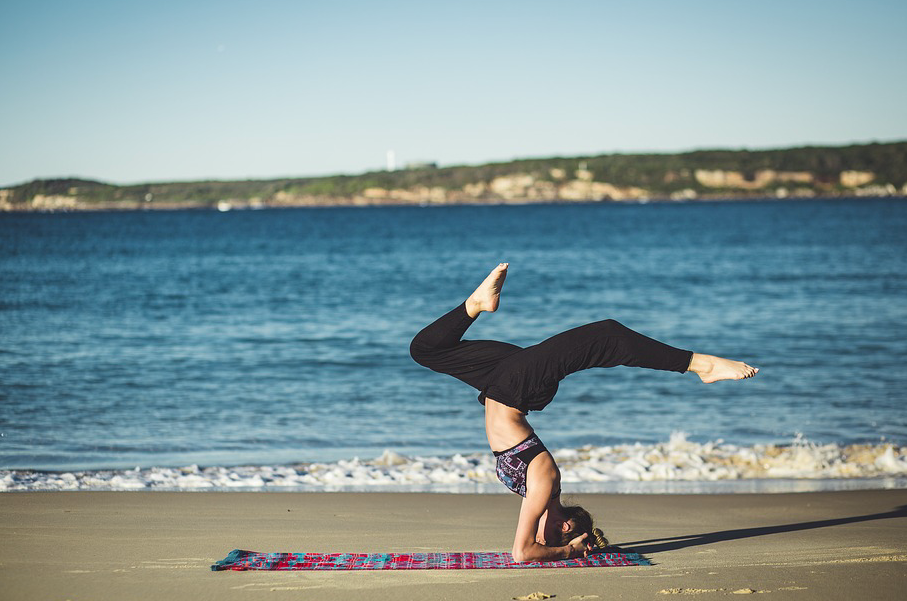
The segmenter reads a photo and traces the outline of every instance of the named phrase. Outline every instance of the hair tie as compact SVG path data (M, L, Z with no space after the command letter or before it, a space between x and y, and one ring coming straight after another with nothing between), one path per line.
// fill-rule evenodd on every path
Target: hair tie
M592 534L595 540L595 546L599 548L603 548L607 547L609 543L608 539L604 537L602 530L598 528L593 528Z

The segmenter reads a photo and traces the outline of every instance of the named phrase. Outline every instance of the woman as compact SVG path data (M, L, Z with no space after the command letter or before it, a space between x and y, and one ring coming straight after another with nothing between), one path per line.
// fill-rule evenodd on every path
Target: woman
M489 444L497 459L497 476L508 488L524 497L512 550L515 561L545 561L585 556L591 547L605 547L607 543L600 530L592 528L592 517L580 507L564 507L560 501L560 473L554 460L526 420L528 412L541 410L552 400L557 391L559 381L571 373L593 367L633 366L681 372L693 371L706 383L729 379L742 379L754 376L759 370L744 363L674 348L639 334L612 320L593 323L564 332L526 349L504 342L461 339L481 312L496 312L509 263L500 263L464 303L422 330L412 341L411 354L416 362L435 371L453 376L479 390L479 401L485 405L486 432Z

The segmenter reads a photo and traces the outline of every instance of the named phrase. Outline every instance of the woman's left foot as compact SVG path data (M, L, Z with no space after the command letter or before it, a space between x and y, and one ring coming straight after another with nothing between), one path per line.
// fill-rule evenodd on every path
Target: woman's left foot
M492 270L486 278L470 296L466 302L466 307L467 313L470 317L474 318L484 311L492 312L496 311L499 305L501 291L509 265L508 263L501 263Z
M760 370L740 361L735 361L715 356L694 353L688 371L692 371L698 375L704 383L711 383L722 380L737 380L754 377Z

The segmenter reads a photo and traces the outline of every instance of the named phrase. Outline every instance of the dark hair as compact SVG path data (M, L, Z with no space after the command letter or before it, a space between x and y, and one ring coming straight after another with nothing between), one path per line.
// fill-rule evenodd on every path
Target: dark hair
M601 530L597 528L593 528L593 520L591 516L585 509L580 506L563 506L562 513L566 521L571 524L570 529L565 532L561 531L557 532L558 539L551 542L558 546L565 546L573 539L583 534L587 534L586 544L590 547L604 548L608 546L608 540L604 536Z

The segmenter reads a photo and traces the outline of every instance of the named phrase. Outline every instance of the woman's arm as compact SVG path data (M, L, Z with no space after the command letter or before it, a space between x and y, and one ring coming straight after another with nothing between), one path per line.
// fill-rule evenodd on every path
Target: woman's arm
M560 547L548 546L537 541L540 521L552 502L552 497L559 487L560 476L553 459L549 453L545 452L536 457L530 464L527 475L527 495L522 502L518 524L512 550L513 559L518 562L555 560L586 556L587 548L584 542L585 534L572 540L568 545ZM553 504L559 503L554 499Z
M534 509L524 500L520 514L520 519L511 554L516 562L543 561L557 560L587 556L588 550L585 541L587 534L583 534L570 541L568 545L561 547L549 546L536 542L535 534L541 514ZM527 532L523 526L532 522L536 527Z

